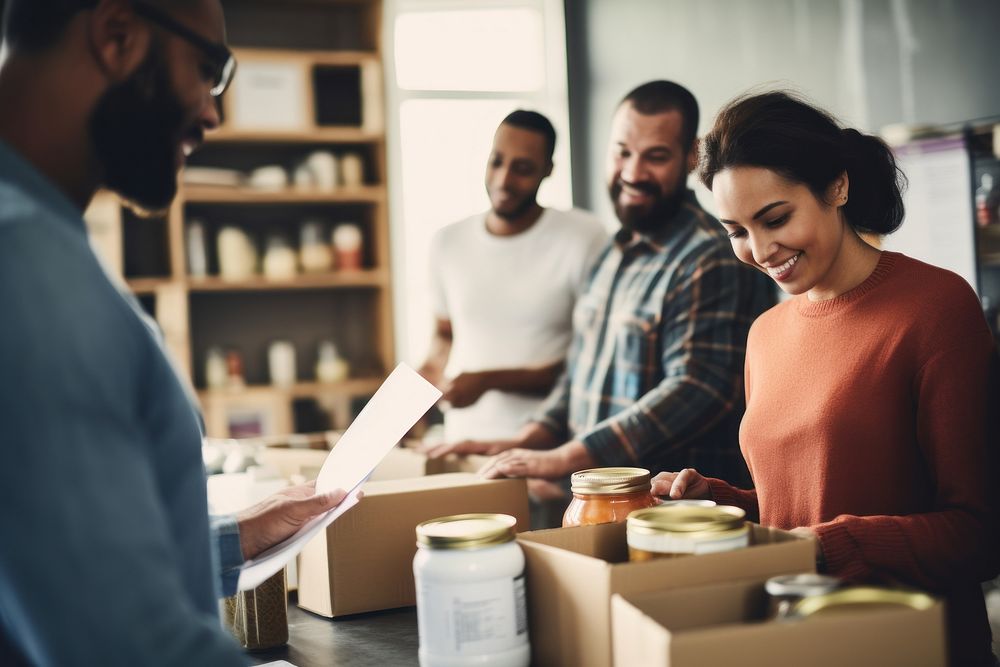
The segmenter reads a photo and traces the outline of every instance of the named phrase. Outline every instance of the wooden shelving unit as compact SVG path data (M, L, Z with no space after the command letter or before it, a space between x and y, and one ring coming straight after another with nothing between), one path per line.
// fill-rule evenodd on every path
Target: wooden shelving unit
M224 0L230 43L241 65L235 82L222 101L223 124L191 159L190 165L238 170L247 173L260 166L278 164L290 173L313 151L327 151L339 158L349 151L363 159L364 184L326 189L288 187L270 190L181 183L177 199L165 219L137 220L106 194L95 199L90 222L99 251L161 327L168 350L197 391L210 436L229 437L237 420L243 435L256 416L264 435L345 427L358 400L371 395L394 364L381 46L381 3L377 0ZM222 226L238 226L255 240L262 257L265 236L278 233L297 246L299 229L305 220L321 220L326 234L347 221L360 227L364 241L362 269L299 274L290 280L272 280L259 274L245 280L227 281L219 276L215 238ZM289 127L255 126L234 106L240 102L241 71L246 76L256 67L258 72L273 68L294 79L300 118ZM207 350L216 346L241 353L246 386L239 390L207 390L204 369ZM298 382L288 388L269 385L266 349L274 340L288 340L295 345ZM350 379L333 385L314 381L318 344L331 339L351 367ZM197 278L188 274L187 232L193 218L204 225L209 275ZM303 414L312 415L310 423L301 423Z
M274 190L262 190L243 187L224 187L193 185L185 185L183 196L187 203L223 204L232 203L289 204L301 203L336 204L379 204L385 201L385 188L380 186L366 186L350 188L345 187L330 191L308 190L289 188Z

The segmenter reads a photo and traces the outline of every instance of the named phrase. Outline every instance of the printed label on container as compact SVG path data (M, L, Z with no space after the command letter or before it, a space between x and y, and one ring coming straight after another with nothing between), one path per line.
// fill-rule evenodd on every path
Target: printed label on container
M469 656L509 650L528 643L524 579L523 575L516 578L505 578L482 582L446 585L435 582L417 581L418 621L421 648L435 654L453 656Z
M627 543L630 547L652 553L683 554L705 554L732 550L747 547L749 543L749 533L746 529L732 535L722 534L714 539L682 537L666 534L653 535L632 533L627 535Z

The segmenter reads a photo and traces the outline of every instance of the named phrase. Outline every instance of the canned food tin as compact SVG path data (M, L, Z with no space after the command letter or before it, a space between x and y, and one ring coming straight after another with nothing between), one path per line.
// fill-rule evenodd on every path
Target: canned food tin
M864 586L858 586L843 589L824 594L804 598L793 606L789 616L797 618L807 618L824 614L843 613L880 608L904 607L919 610L926 610L935 604L935 599L929 595L919 592Z
M685 505L667 505L632 512L627 519L627 538L630 560L637 561L727 551L749 546L749 527L745 522L745 512L741 509L729 506L704 507Z
M838 578L826 575L810 573L806 574L784 575L769 578L764 586L769 598L769 618L781 620L788 618L794 605L803 598L829 593L839 588L842 582Z

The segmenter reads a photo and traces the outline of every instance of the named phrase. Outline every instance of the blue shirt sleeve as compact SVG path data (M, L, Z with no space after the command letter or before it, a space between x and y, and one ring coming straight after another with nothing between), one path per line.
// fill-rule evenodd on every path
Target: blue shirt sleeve
M222 595L227 597L236 594L240 570L245 560L241 550L239 529L235 516L231 515L212 516L210 523L218 552L220 576L220 582Z

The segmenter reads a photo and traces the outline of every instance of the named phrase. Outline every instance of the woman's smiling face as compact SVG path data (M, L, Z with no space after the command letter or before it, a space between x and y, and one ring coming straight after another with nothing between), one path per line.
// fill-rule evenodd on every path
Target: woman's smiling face
M841 294L841 277L837 264L849 228L838 208L846 202L848 183L846 172L830 185L825 201L819 200L807 186L787 179L773 171L762 167L735 167L722 170L713 177L712 188L720 220L728 233L736 256L742 261L770 275L786 293L794 295L808 293L815 301Z

